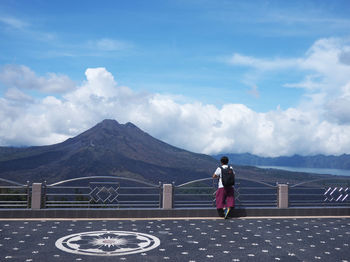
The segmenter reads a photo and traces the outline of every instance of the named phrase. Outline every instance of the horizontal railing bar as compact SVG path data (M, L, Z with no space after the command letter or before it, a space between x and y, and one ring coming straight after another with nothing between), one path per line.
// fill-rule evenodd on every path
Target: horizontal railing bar
M89 194L76 194L60 193L47 193L46 196L89 196Z
M69 203L83 203L94 205L99 204L103 204L101 203L92 203L89 201L48 201L45 203L49 204L56 203L64 203L62 204ZM146 200L142 201L117 201L117 203L159 203L159 201L149 201ZM102 203L105 205L114 205L111 203Z
M16 204L22 204L27 203L27 200L23 201L0 201L0 204L11 204L9 203Z
M246 204L250 203L257 204L267 204L267 203L271 204L275 204L278 202L274 201L267 201L269 200L265 201L258 201L260 202L255 201L243 200L238 200L240 201L236 201L236 205L237 203Z
M137 205L137 203L125 203L108 204L100 204L82 203L60 203L62 204L56 203L52 203L47 205L48 206L78 206L76 205L85 206L119 206L125 206L130 205L135 206L135 204ZM142 203L144 204L140 204L137 206L149 205L157 205L160 203Z
M194 201L188 200L180 200L173 202L176 203L202 203L213 202L208 200L206 201L198 201L192 200Z
M298 194L292 193L294 194L289 194L289 196L318 196L322 197L325 195L321 194L323 195L319 194L313 194L315 193L311 194Z
M14 205L0 205L0 207L27 207L27 205L25 204L18 204Z
M159 203L159 201L119 201L117 202L121 204L126 203L144 203L142 202L149 203Z
M190 204L176 204L172 205L176 208L177 207L213 207L213 203L209 203L197 204L192 204L188 203Z
M0 189L26 189L29 187L27 186L0 186Z
M190 190L195 189L205 189L210 190L208 189L213 190L213 187L182 187L180 188L175 188L175 190L187 190L192 189Z
M323 201L303 201L305 202L299 201L291 201L290 204L301 203L299 204L308 203L316 203L324 205L325 204L349 204L349 202L335 202L331 201L333 202Z
M129 194L121 193L117 195L120 196L159 196L159 192L158 194L153 193L151 194Z
M89 189L89 187L85 187L73 186L47 186L45 187L49 190L54 189Z
M322 205L327 203L329 202L317 201L309 201L305 202L295 201L291 201L293 202L289 202L289 204L322 204Z
M318 199L315 200L304 201L300 200L290 200L289 203L327 203L322 200Z
M56 194L52 193L48 193L50 194L46 194L46 196L89 196L92 194L68 194L58 193ZM117 193L118 197L121 196L159 196L159 194L123 194Z
M290 205L290 207L311 207L309 206L316 207L317 207L319 206L314 204L310 203L312 204L308 204L300 205L302 204L296 205ZM318 207L338 207L348 206L346 205L338 204L340 205L323 205Z
M332 202L328 203L329 202L325 203L324 202L323 206L347 206L350 204L348 203L336 203Z
M278 194L274 193L276 194L262 194L264 195L260 194L250 194L240 193L239 196L261 196L259 197L268 196L275 196Z
M15 194L17 193L12 193L10 194L0 194L0 198L2 196L27 196L27 194L19 193Z
M207 204L209 205L202 204L204 205L176 205L173 207L198 207L196 206L201 207L210 207L214 206L211 204Z
M90 189L93 187L86 187L68 186L47 186L47 189L51 190L54 189ZM121 189L138 189L155 190L159 190L159 187L124 187L118 186L120 187L115 187L120 190ZM96 188L99 188L97 185ZM106 187L108 186L103 186ZM111 185L110 187L112 187ZM93 188L95 188L94 186Z
M212 196L212 194L174 194L174 196Z
M261 204L263 205L251 204L247 204L243 205L236 205L236 207L275 207L275 204L263 204L265 205Z
M65 204L59 205L55 204L57 205L51 204L52 205L47 205L47 208L54 207L92 207L102 207L106 208L115 207L117 208L122 207L159 207L159 204L157 203L153 203L155 204L144 204L140 205L130 204L115 204L111 205L95 204L69 204L63 205Z
M125 187L123 186L122 188L122 186L118 189L142 189L155 190L159 190L159 187Z
M54 201L46 201L46 204L51 203L90 203L90 201L56 201L52 200Z
M247 190L245 189L252 189L257 190L255 189L262 190L274 190L278 189L276 187L272 188L268 187L234 187L236 188L243 189Z
M306 188L300 187L291 187L290 190L323 190L328 186L323 186L325 187L304 187Z

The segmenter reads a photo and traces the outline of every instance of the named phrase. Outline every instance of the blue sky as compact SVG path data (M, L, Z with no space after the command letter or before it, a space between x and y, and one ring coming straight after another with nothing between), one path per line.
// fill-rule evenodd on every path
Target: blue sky
M299 154L335 154L350 153L350 120L347 116L348 110L350 74L350 1L344 1L152 1L47 1L39 0L25 1L1 0L0 5L0 118L0 145L37 145L55 143L75 135L105 118L113 118L122 123L130 121L156 137L177 146L202 153L247 152L268 156ZM31 131L25 134L21 130Z

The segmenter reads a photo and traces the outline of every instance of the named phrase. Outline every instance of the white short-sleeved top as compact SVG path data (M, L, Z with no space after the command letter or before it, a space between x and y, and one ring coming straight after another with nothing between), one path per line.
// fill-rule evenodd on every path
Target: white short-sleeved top
M215 171L214 175L215 173L218 177L219 175L218 188L222 188L224 187L222 183L222 178L221 169L219 166ZM228 165L222 165L221 167L225 169L229 168L228 167ZM231 166L230 168L233 170L233 169ZM233 172L235 173L234 170Z

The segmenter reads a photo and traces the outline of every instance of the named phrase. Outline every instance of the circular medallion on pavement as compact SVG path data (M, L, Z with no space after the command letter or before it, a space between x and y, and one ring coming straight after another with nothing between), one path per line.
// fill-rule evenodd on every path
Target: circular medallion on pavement
M126 255L149 251L160 245L160 241L157 237L147 234L135 232L121 231L94 231L92 232L85 232L68 235L57 240L55 244L57 248L61 249L63 251L76 254L99 256L117 256Z

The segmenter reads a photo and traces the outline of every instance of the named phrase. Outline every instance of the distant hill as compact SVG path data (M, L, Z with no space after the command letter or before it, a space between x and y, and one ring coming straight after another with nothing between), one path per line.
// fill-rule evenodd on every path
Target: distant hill
M156 183L161 182L178 184L197 179L210 177L219 163L216 159L208 155L193 153L167 144L149 135L131 123L121 124L114 120L105 120L90 129L75 137L58 144L23 148L0 147L0 177L7 179L24 183L28 181L33 182L44 182L52 183L62 180L85 176L120 176L144 180ZM320 175L301 173L296 173L279 170L266 170L248 166L234 166L237 176L267 182L299 182L303 180L309 180L320 177Z
M308 156L304 156L296 155L289 157L278 157L274 158L268 157L261 157L247 153L245 154L226 154L230 159L233 164L239 165L262 166L282 166L297 167L320 168L348 169L350 169L350 155L345 154L338 156L326 156L322 155ZM223 155L215 155L214 158L218 159Z

